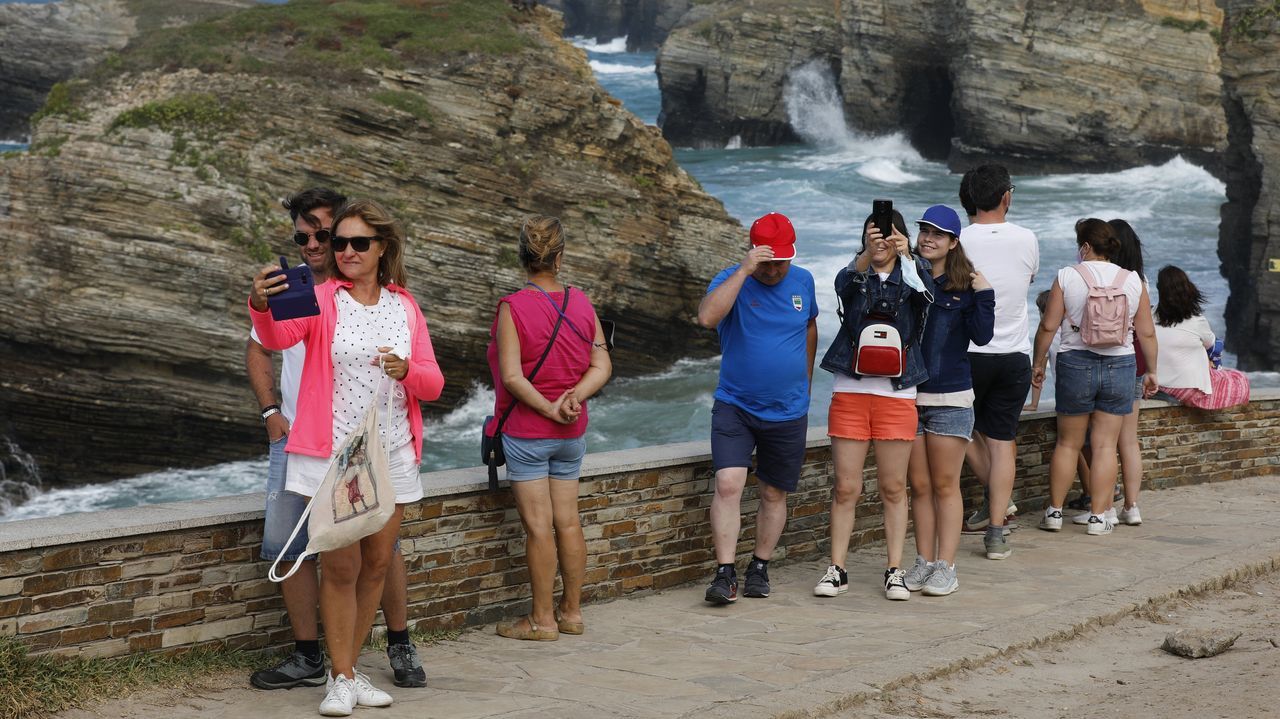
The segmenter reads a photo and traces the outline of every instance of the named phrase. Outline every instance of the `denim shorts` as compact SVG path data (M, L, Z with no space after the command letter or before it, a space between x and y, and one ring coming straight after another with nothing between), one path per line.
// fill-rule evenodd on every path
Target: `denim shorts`
M1115 356L1102 355L1086 350L1073 350L1057 354L1055 388L1057 414L1065 415L1080 415L1089 414L1096 411L1121 416L1131 413L1133 409L1136 366L1135 356L1131 354Z
M563 480L579 480L586 445L585 436L565 439L551 438L518 438L503 434L502 440L506 461L506 479L512 482L527 481L548 478Z
M260 555L262 560L271 561L281 557L284 561L294 561L305 549L308 542L307 526L303 526L294 540L284 552L285 544L308 504L308 498L285 490L288 456L285 450L287 435L270 444L266 507L262 544Z
M975 417L973 409L969 407L941 406L921 406L917 406L918 419L917 436L927 434L958 437L970 440L973 432Z

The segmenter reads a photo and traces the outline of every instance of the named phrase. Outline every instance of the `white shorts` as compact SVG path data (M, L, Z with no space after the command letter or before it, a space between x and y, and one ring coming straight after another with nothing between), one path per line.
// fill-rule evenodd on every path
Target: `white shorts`
M423 498L424 494L412 442L409 442L390 452L389 465L391 480L395 490L397 505L417 501ZM332 458L327 459L289 452L285 490L309 497L313 496L323 481L332 462Z

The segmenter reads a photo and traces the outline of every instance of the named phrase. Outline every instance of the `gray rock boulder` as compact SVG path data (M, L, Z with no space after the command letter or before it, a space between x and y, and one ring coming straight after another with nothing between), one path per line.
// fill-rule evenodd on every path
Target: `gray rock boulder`
M1202 658L1215 656L1228 650L1241 635L1240 632L1231 632L1224 630L1180 630L1166 636L1161 648L1169 653L1189 658Z

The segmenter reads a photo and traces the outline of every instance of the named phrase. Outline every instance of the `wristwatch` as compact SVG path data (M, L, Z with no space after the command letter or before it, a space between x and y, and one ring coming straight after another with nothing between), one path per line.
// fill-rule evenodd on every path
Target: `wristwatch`
M276 414L280 414L281 410L279 406L274 404L263 408L261 411L260 416L264 424L266 423L267 419Z

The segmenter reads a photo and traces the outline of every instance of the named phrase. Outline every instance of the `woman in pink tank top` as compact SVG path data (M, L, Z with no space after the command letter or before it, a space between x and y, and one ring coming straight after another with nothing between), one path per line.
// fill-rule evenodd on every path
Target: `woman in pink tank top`
M584 629L580 599L586 564L586 548L578 512L578 486L588 418L586 401L610 379L611 364L602 327L588 298L578 290L561 284L558 279L564 256L564 234L558 218L535 216L526 219L519 236L519 257L529 279L524 288L501 299L491 331L488 359L496 392L494 418L484 431L492 437L500 428L507 473L526 534L526 555L532 589L532 607L529 616L498 624L497 633L507 638L548 641L558 639L559 633L582 634ZM563 582L561 602L553 607L553 587L558 563Z

